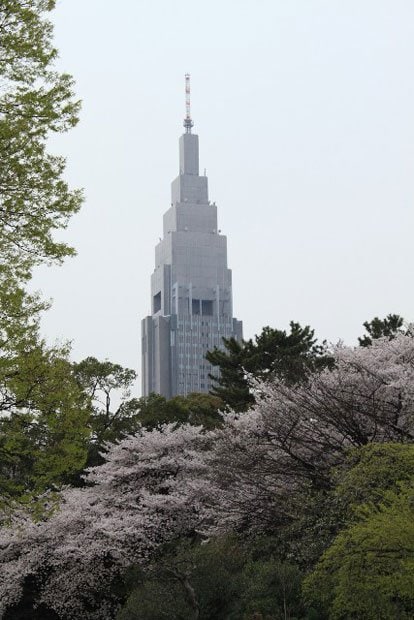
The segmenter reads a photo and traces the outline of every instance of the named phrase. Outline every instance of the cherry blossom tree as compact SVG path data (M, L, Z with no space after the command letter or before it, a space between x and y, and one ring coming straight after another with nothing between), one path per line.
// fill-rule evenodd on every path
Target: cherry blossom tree
M128 567L137 563L145 563L154 551L165 542L186 534L197 527L200 517L200 506L197 497L202 495L202 483L205 466L203 455L208 439L198 427L184 426L174 430L174 425L166 425L160 429L149 432L144 430L112 447L106 456L107 461L104 465L91 469L87 477L88 484L94 484L83 489L71 489L63 493L60 509L49 519L35 523L23 514L16 515L14 526L0 531L0 561L3 566L0 582L0 616L12 605L19 602L27 578L35 580L38 593L36 604L45 604L62 618L87 618L106 619L112 617L118 603L109 586Z
M296 503L303 500L298 491L311 488L320 490L332 488L332 469L343 464L347 448L363 446L371 442L412 442L414 438L414 338L400 334L390 341L386 338L376 340L367 348L353 348L340 345L333 348L334 368L310 375L307 383L296 386L288 386L280 380L253 383L252 388L255 392L256 406L245 414L226 414L224 427L216 431L213 444L214 448L209 457L210 497L210 519L213 524L212 531L221 532L229 527L241 530L274 528L294 518L300 508Z
M145 565L164 544L198 531L207 535L233 531L253 532L272 531L296 519L303 500L303 491L323 491L333 488L332 470L346 462L347 449L375 442L414 442L414 338L400 333L393 340L377 339L368 347L349 348L342 345L333 348L334 367L309 376L306 382L298 386L288 386L277 379L253 383L256 405L249 413L225 413L223 427L208 432L199 427L169 424L150 431L144 430L108 448L105 463L88 471L85 488L64 491L59 509L48 519L34 522L22 513L16 514L14 526L0 530L0 615L17 604L28 581L34 582L37 590L35 604L46 605L64 619L107 619L113 616L119 603L111 585L131 564Z

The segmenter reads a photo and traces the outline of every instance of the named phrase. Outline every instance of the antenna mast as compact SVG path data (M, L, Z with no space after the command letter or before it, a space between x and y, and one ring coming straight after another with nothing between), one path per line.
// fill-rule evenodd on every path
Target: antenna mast
M194 123L191 118L191 113L190 96L191 92L190 85L190 74L186 73L185 76L185 84L186 106L186 115L183 123L186 131L186 133L191 133L191 128L193 127Z

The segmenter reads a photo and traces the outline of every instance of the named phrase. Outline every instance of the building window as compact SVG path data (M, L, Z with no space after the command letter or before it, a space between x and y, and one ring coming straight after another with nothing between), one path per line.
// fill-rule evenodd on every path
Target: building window
M153 298L153 314L157 313L160 309L161 311L161 292L158 292Z
M212 316L213 314L213 301L211 300L201 300L202 311L202 315L205 316Z

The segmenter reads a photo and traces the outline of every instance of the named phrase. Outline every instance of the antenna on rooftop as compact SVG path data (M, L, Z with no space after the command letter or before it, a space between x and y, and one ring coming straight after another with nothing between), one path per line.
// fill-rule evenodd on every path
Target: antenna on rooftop
M183 123L186 131L186 133L191 133L191 128L193 127L194 123L191 118L191 108L190 97L191 93L190 82L190 74L186 73L185 76L185 84L186 106L186 115Z

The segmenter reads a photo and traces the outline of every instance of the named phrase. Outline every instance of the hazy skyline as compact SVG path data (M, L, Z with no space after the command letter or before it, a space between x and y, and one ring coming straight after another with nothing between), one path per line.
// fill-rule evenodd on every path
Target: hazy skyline
M178 170L178 143L184 116L184 73L191 72L194 130L200 137L200 167L208 170L210 199L218 205L219 226L228 239L229 266L233 271L234 315L243 320L245 339L261 331L264 325L286 329L291 319L314 327L318 338L354 344L365 320L395 312L413 321L414 127L413 119L414 7L411 1L267 0L248 2L121 1L116 4L103 0L59 0L54 16L55 42L60 52L58 66L74 76L83 107L78 128L51 142L51 150L68 158L67 178L72 186L85 189L85 204L63 235L79 252L61 268L38 268L32 285L55 302L41 324L48 340L73 340L73 359L94 355L140 370L140 320L150 312L150 277L154 266L154 247L162 232L162 217L170 203L170 184Z

